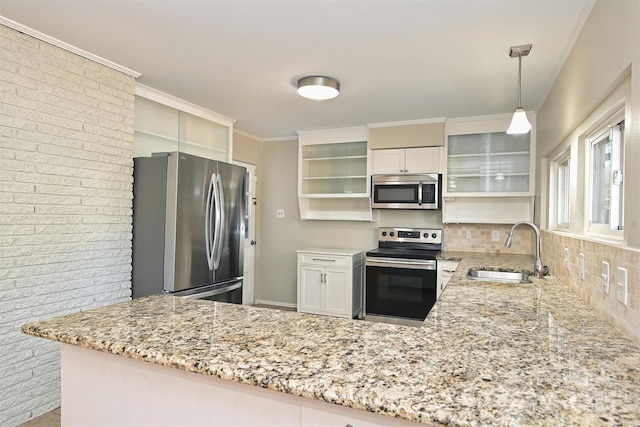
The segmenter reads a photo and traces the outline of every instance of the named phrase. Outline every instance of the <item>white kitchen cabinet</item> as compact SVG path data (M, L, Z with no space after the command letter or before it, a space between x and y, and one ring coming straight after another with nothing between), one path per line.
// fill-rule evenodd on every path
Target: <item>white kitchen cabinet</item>
M449 260L437 260L438 280L438 284L437 295L438 299L440 295L444 290L448 284L456 270L459 264L459 261Z
M148 157L157 152L177 151L215 160L231 161L232 134L233 120L177 99L141 85L136 87L136 96L135 100L136 108L134 130L133 157Z
M503 115L484 119L454 121L447 124L446 162L446 176L445 195L474 197L493 196L512 196L516 197L533 196L534 192L535 130L535 120L531 120L534 126L530 133L518 135L507 135L506 131L511 115Z
M298 197L301 220L349 220L372 221L373 215L370 206L370 178L371 172L370 151L368 147L368 128L364 127L299 132L298 182Z
M521 135L507 135L506 130L510 124L511 115L492 116L481 118L448 120L446 128L446 145L445 150L446 166L443 176L443 223L513 223L519 221L531 221L533 217L535 182L535 114L527 113L533 127L529 133Z
M329 315L339 317L351 318L362 314L362 294L364 267L363 262L364 254L361 250L311 248L297 251L297 275L298 279L297 292L297 311L309 313Z
M422 147L418 148L409 148L391 149L373 150L373 174L410 174L433 173L440 173L440 147Z

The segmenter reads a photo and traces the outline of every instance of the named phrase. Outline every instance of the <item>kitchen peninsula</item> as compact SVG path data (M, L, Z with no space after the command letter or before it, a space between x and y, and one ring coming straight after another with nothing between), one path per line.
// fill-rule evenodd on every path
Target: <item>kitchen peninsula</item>
M233 388L221 402L245 421L253 417L263 425L328 425L323 420L345 425L349 419L354 426L426 424L459 426L488 425L531 426L640 425L640 349L580 301L572 291L552 276L521 285L466 280L468 267L498 266L530 270L534 260L527 256L502 256L445 252L444 257L461 258L459 269L420 328L383 324L268 309L159 296L150 297L24 325L24 333L62 342L62 424L90 423L89 415L121 424L172 425L172 420L185 424L192 407L173 404L171 399L183 389L161 390L160 384L177 376L193 390L214 394L211 387ZM208 423L224 422L224 412L210 403ZM251 398L263 399L259 393L270 393L265 400L251 405ZM140 418L142 413L158 418Z

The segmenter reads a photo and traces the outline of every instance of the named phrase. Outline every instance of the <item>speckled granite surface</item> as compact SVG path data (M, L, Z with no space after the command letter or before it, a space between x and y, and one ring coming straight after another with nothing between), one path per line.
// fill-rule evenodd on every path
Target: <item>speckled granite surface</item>
M420 329L260 308L156 296L24 325L22 331L31 335L293 394L425 423L437 423L458 426L640 426L640 349L587 307L568 288L552 277L524 285L491 283L466 280L468 267L496 266L530 270L534 262L531 257L458 253L443 253L443 259L462 259L454 276Z

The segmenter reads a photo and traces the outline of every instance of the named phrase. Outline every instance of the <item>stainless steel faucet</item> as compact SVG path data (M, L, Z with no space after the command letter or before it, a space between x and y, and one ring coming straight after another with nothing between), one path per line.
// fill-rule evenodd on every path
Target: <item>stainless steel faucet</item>
M534 265L534 278L544 278L544 268L543 268L540 256L541 250L541 235L540 230L534 223L525 221L515 223L511 229L509 234L503 246L510 248L512 245L513 240L513 236L515 229L522 225L528 225L534 230L536 237L535 262Z

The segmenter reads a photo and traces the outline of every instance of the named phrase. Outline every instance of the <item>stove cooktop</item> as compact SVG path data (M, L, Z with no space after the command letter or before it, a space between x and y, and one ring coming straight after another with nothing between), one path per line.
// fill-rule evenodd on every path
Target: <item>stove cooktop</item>
M441 249L442 245L442 229L406 228L380 227L378 230L379 247L366 253L367 257L379 257L405 259L435 260Z

